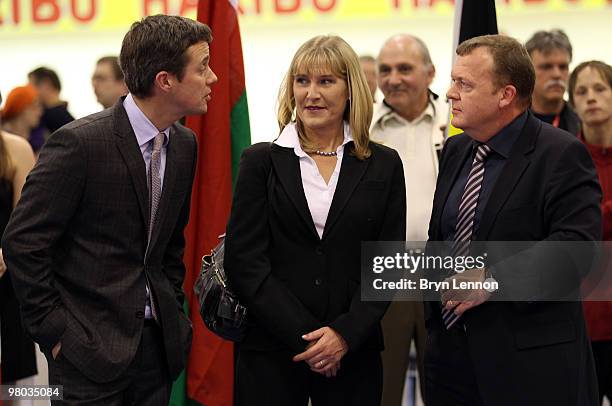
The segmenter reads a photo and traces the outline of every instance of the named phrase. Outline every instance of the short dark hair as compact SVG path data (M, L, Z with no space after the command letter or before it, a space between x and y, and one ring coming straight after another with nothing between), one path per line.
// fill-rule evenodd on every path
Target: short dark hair
M537 50L542 53L547 54L556 49L560 49L567 52L571 62L572 56L572 46L568 37L563 30L558 29L554 29L550 31L543 31L545 30L538 31L526 42L525 46L530 56Z
M124 80L124 75L119 64L119 60L117 56L105 56L98 59L97 64L107 63L111 66L113 73L114 79L118 81L123 80Z
M124 74L126 84L130 92L136 96L141 97L150 96L155 77L160 71L167 71L177 76L178 80L182 80L185 68L188 62L186 52L189 47L201 42L211 43L212 37L210 28L204 24L181 16L155 15L146 17L140 21L133 23L130 29L123 39L120 55L120 65Z
M469 54L477 48L483 47L487 48L493 59L493 79L496 85L500 88L508 84L513 85L517 90L517 95L521 103L524 107L529 107L535 83L535 71L531 60L524 46L513 38L503 35L486 35L473 38L465 41L459 45L456 51L457 55L462 56Z
M56 72L50 68L44 67L39 67L28 73L28 78L31 78L35 85L39 85L43 81L47 80L58 92L61 91L61 83L59 78Z
M578 74L583 70L588 67L598 72L601 76L604 81L612 88L612 66L611 66L604 62L596 60L589 61L583 62L576 67L572 72L569 78L568 88L569 98L569 102L572 107L574 107L574 91L575 91Z

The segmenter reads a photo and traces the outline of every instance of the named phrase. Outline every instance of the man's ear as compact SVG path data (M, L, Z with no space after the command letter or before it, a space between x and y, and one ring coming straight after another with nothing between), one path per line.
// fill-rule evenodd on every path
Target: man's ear
M508 106L514 102L517 98L517 90L515 86L511 85L506 85L499 90L501 97L499 100L499 108L504 108Z
M162 91L164 92L168 92L171 90L174 77L173 75L166 71L161 71L156 74L154 82L154 85Z
M428 73L427 78L428 82L428 86L429 88L432 82L435 77L435 67L432 63L428 68Z

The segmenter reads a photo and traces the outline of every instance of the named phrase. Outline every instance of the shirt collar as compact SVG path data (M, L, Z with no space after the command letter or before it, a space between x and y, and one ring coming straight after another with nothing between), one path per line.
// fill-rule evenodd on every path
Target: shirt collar
M395 120L408 123L408 121L396 112L384 99L381 103L377 104L374 115L373 120L374 125L378 125L383 129L389 120ZM424 111L410 123L418 123L425 119L432 121L436 114L436 111L434 102L438 97L436 94L429 90L428 91L428 102Z
M524 125L525 125L527 118L527 112L525 111L514 119L513 121L501 130L486 143L492 150L507 159L515 142L518 138ZM474 145L477 145L476 140Z
M304 157L309 156L303 150L300 144L299 139L298 132L297 134L296 124L293 122L285 126L278 138L273 142L282 147L293 148L295 153L299 157ZM344 121L343 129L344 133L344 139L342 143L337 150L344 147L344 145L353 140L352 132L348 123Z
M130 92L122 103L125 109L129 120L137 139L139 146L142 146L150 142L160 132L146 116L134 101L133 97ZM165 133L164 146L166 146L168 142L170 133L170 126L161 132Z

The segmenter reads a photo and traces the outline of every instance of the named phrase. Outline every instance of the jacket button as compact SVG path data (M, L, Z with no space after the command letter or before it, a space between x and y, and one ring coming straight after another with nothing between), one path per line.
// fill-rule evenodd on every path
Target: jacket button
M317 247L315 250L315 253L318 255L323 255L323 251L321 247Z
M140 310L138 311L136 311L135 316L140 319L144 318L145 314L144 311Z
M317 286L321 286L323 283L322 279L318 278L316 278L315 281L315 285Z

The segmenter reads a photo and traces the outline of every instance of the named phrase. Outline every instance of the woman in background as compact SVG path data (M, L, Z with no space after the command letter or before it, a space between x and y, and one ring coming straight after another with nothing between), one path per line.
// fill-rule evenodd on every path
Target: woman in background
M14 88L8 95L4 106L1 113L2 125L3 129L13 134L18 135L27 140L32 129L37 127L40 121L43 111L36 91L34 87L29 85Z
M278 116L280 134L273 144L261 143L246 149L242 156L225 243L225 267L231 287L248 308L251 326L244 340L237 345L235 405L277 405L306 406L310 398L313 405L379 405L382 391L382 371L380 353L383 347L380 322L389 302L364 302L360 298L361 246L362 241L403 241L405 237L405 187L401 160L394 150L369 142L369 129L372 116L372 98L355 51L338 36L317 36L304 43L294 56L280 91Z
M3 383L10 383L37 374L34 342L26 334L23 329L17 301L13 291L10 273L7 269L2 256L2 251L0 248L0 308L1 368L1 378ZM0 236L4 231L13 208L19 199L27 175L34 165L34 156L31 148L27 140L19 136L0 130ZM2 117L8 106L12 106L7 99L7 104L2 111Z
M596 61L587 61L577 66L572 73L569 80L569 89L570 103L582 121L582 129L578 136L585 144L591 154L596 167L603 194L601 205L602 209L603 241L612 241L612 67L604 62ZM595 301L587 296L584 301L584 309L594 356L599 388L600 403L602 403L604 395L612 402L612 301Z

